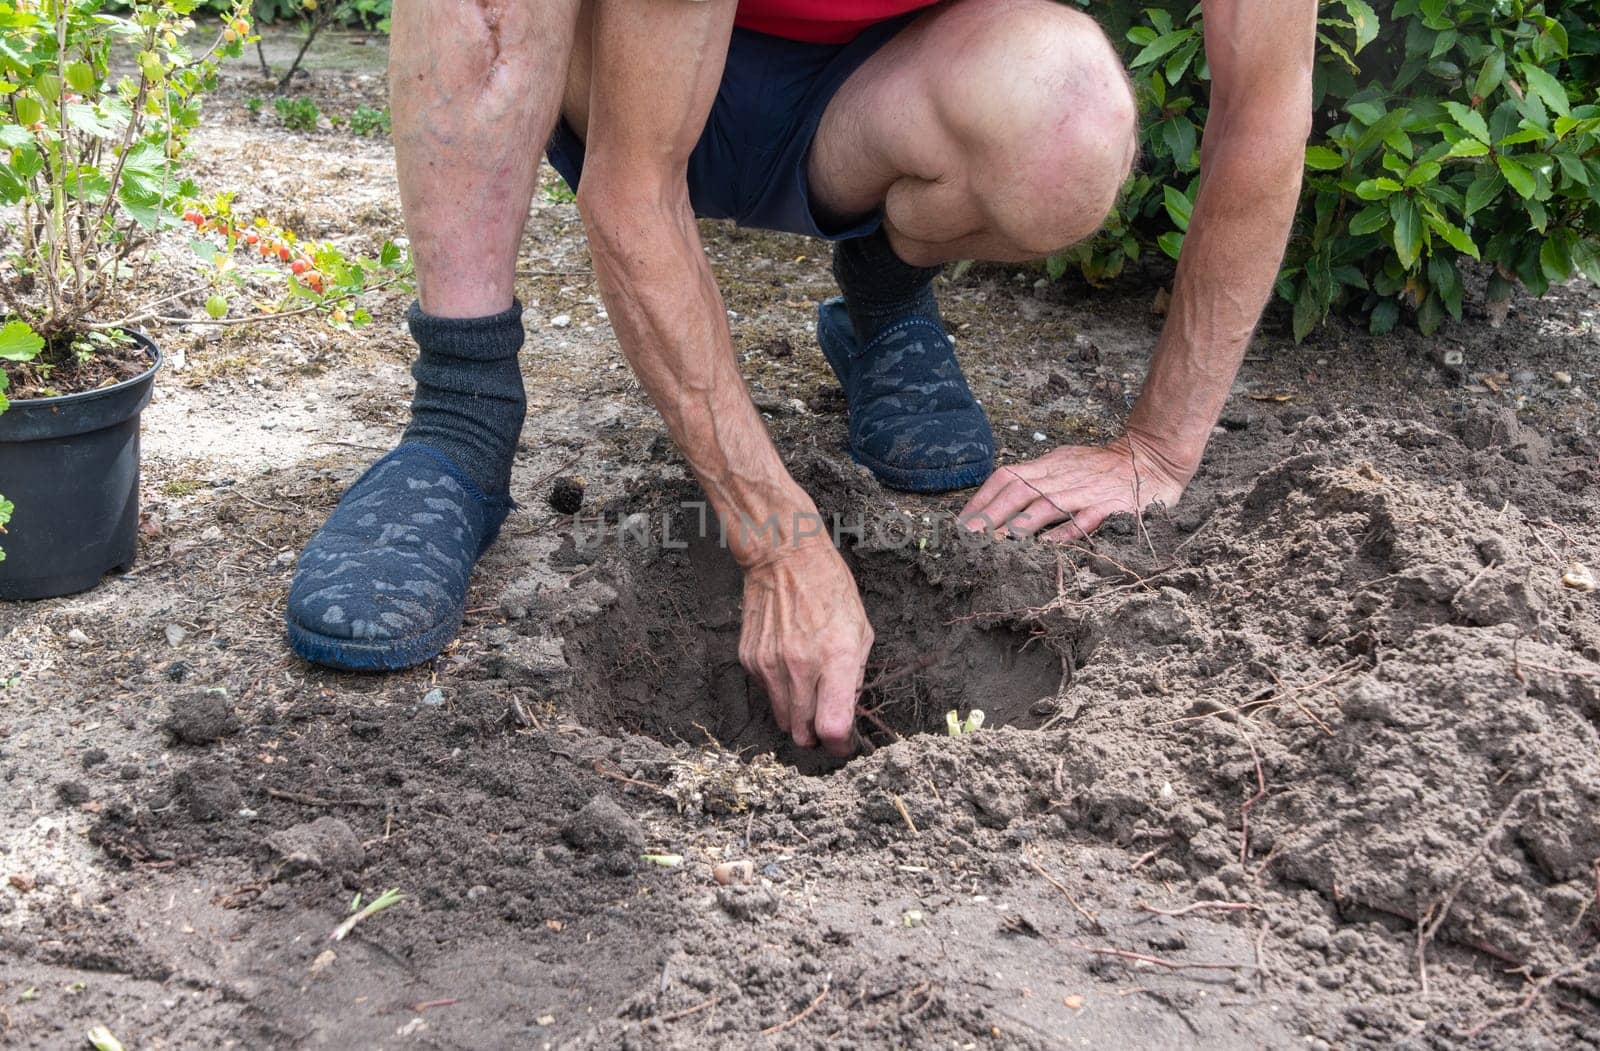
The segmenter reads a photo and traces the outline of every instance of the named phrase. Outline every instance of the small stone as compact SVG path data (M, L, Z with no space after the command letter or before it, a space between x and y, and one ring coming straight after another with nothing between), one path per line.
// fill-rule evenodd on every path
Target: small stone
M1044 432L1036 431L1031 435L1035 442L1042 442L1047 440L1047 436Z
M73 628L66 635L66 641L71 645L75 647L81 647L90 644L90 639L88 635L79 628Z
M1568 566L1561 579L1563 586L1585 592L1592 592L1598 587L1595 573L1586 564L1574 562Z
M1565 371L1556 371L1552 373L1552 378L1557 385L1564 387L1571 386L1572 380L1571 374Z
M175 647L181 644L188 637L188 631L178 624L168 624L165 629L165 636L167 641L170 645Z
M444 705L446 700L444 692L441 688L433 688L425 693L422 699L422 703L427 706L434 707L440 707Z
M81 761L84 768L87 769L100 765L106 762L109 756L106 750L99 748L92 748L84 753Z
M74 806L87 802L91 797L90 791L82 782L74 781L62 782L57 787L57 796L65 804Z
M910 929L919 927L923 925L925 921L924 913L921 910L914 909L905 911L902 917L902 925L906 928Z
M1533 383L1537 378L1536 373L1531 370L1523 369L1513 371L1511 379L1513 383L1519 385L1525 385Z
M471 887L467 892L466 897L470 900L477 900L483 897L489 893L490 889L487 885L479 884Z
M571 319L570 315L564 314L560 314L551 318L549 323L551 327L560 329L568 327L571 323Z
M1321 925L1311 924L1300 929L1296 938L1300 945L1308 949L1317 950L1322 950L1327 948L1330 942L1330 931Z
M548 505L559 514L575 514L581 509L585 492L585 482L581 477L562 476L555 479L547 498Z
M719 885L750 884L754 879L754 868L753 863L747 860L720 863L713 867L713 878Z
M598 796L573 815L560 832L568 844L580 851L594 853L623 852L636 857L643 851L645 840L643 828L613 800L607 796Z
M275 561L281 565L289 565L294 563L296 559L296 553L292 550L284 550L277 555Z

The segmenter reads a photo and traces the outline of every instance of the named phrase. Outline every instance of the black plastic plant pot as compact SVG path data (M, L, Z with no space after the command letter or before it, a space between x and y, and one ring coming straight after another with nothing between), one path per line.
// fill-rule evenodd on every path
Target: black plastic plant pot
M150 357L151 367L141 375L109 387L65 396L14 401L0 416L0 493L15 505L14 516L0 542L6 557L0 564L0 600L34 600L71 594L93 588L107 572L131 566L137 547L140 462L140 414L150 400L154 378L162 360L158 346L140 333L131 333Z

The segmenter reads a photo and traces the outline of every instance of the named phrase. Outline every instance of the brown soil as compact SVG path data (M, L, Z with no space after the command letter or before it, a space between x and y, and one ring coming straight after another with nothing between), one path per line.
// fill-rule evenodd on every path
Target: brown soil
M143 374L150 368L151 362L139 345L131 342L104 348L89 356L81 358L70 349L71 337L63 337L46 347L34 361L24 365L6 365L10 380L9 396L12 401L75 394L112 386Z
M386 677L339 676L292 660L281 642L282 604L294 557L349 481L399 433L410 389L399 299L375 305L375 326L356 337L301 327L162 332L173 361L146 416L145 542L135 571L79 598L0 609L0 845L0 1042L75 1049L88 1025L107 1024L128 1046L1073 1048L1078 1047L1600 1048L1600 598L1561 584L1569 563L1600 567L1594 289L1573 286L1515 306L1502 329L1474 322L1445 333L1468 357L1462 375L1441 372L1415 332L1378 340L1337 326L1298 348L1269 316L1202 471L1178 509L1113 522L1083 548L947 543L960 498L912 499L880 489L841 453L845 419L809 333L815 303L832 289L816 244L704 226L750 383L788 460L821 507L866 524L846 548L880 639L868 703L902 741L863 721L872 753L840 766L788 751L736 666L738 581L717 544L692 539L692 483L614 347L571 205L539 199L524 252L531 412L512 484L523 507L478 571L462 638L433 665ZM1012 459L1115 432L1158 329L1148 286L1092 296L1015 269L981 268L941 290L968 371ZM294 138L243 105L260 87L241 69L208 112L200 181L240 189L240 207L296 211L308 234L370 248L400 232L387 144L336 134ZM309 83L326 110L382 103L379 78L319 69ZM368 900L395 886L405 899L330 942L358 890ZM991 717L978 734L945 736L944 712L978 706ZM597 512L646 534L589 542ZM713 866L746 859L752 882L718 884Z

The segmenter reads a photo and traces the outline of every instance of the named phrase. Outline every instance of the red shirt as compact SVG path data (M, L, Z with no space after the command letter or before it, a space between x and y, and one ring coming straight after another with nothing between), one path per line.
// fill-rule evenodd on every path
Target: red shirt
M847 42L869 26L907 12L933 5L938 0L740 0L735 24L750 30L800 41L837 44Z

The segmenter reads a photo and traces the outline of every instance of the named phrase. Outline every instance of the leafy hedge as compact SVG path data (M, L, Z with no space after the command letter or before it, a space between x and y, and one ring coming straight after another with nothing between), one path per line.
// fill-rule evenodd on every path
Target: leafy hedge
M1600 284L1600 5L1593 0L1379 0L1324 0L1314 81L1316 125L1306 155L1305 189L1276 293L1293 305L1294 338L1302 339L1336 308L1364 314L1373 332L1388 332L1407 313L1426 334L1462 314L1465 258L1486 262L1488 301L1505 301L1519 283L1536 295L1580 272ZM1047 265L1055 278L1076 267L1091 283L1108 281L1148 250L1178 256L1197 188L1199 132L1205 121L1209 78L1202 46L1199 5L1158 0L1144 7L1071 0L1099 17L1114 41L1121 42L1142 103L1144 162L1100 236L1053 257Z
M312 0L309 4L304 0L252 0L250 13L253 20L259 23L288 21L311 16L322 6L332 5L330 21L336 24L387 32L392 0L319 0ZM232 0L198 0L193 10L221 16L233 8ZM126 3L113 2L110 7L127 7Z

